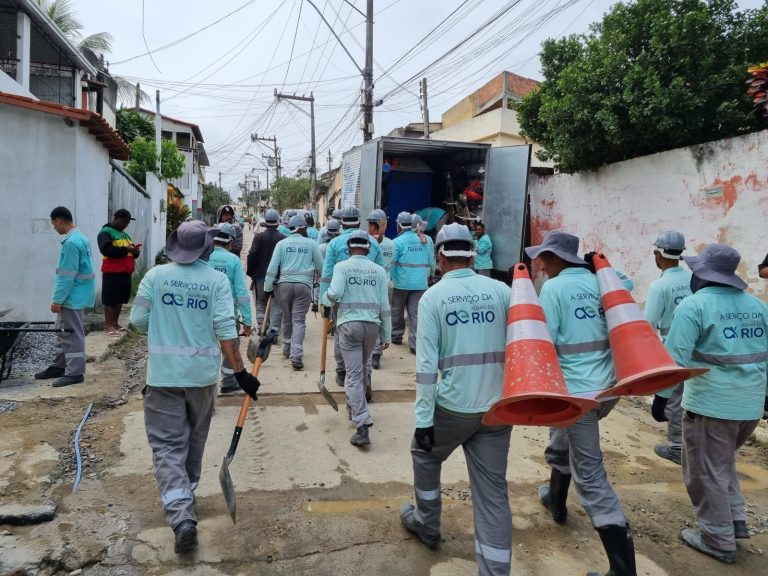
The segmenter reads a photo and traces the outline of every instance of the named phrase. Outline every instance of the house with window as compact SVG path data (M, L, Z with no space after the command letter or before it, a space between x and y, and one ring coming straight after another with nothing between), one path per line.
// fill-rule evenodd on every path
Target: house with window
M174 141L185 158L185 171L182 177L169 182L184 194L184 200L191 210L193 218L202 219L202 208L203 186L205 182L205 167L210 165L204 146L203 136L198 125L187 121L161 114L161 138ZM154 122L156 112L141 108L140 114Z

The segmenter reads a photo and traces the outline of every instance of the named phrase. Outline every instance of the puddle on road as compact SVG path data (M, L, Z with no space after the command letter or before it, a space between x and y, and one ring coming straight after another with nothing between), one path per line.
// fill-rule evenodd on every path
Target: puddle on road
M303 511L309 513L319 513L323 514L342 513L364 510L391 509L398 510L403 502L411 502L410 498L405 498L383 499L357 500L316 500L304 502L302 506ZM448 497L443 495L442 498L443 503L455 504L463 501Z
M737 471L742 492L751 492L768 489L768 470L753 464L738 464ZM656 493L686 493L685 484L681 481L677 482L659 482L639 484L632 484L623 486L623 489L633 490Z

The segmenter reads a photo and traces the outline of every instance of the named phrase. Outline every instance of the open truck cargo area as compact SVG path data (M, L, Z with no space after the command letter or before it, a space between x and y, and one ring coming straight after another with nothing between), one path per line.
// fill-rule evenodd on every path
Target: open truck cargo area
M388 215L387 237L396 237L396 216L403 211L420 214L427 224L425 232L434 237L442 225L456 221L472 227L477 220L482 220L493 243L493 269L505 275L511 267L521 260L527 220L527 193L531 145L493 148L488 144L453 142L394 137L380 137L350 150L343 155L341 206L357 206L363 218L374 208L382 208Z

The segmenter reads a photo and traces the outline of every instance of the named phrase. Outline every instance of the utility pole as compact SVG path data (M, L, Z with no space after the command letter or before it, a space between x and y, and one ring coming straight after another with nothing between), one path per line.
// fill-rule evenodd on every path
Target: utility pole
M219 170L218 175L218 186L221 191L222 188L222 174Z
M257 133L253 133L255 134L251 134L251 141L254 142L260 141L265 142L271 142L274 153L275 163L276 163L275 170L277 179L281 177L281 165L279 152L281 152L277 146L276 136L271 137L259 137Z
M156 89L156 105L155 128L156 149L157 153L156 166L157 168L158 180L160 177L162 165L161 154L161 124L160 101L160 91Z
M138 114L140 111L141 96L141 92L140 83L137 82L135 92L135 112Z
M315 125L314 102L314 97L312 92L309 97L304 96L288 95L278 93L275 89L275 96L279 102L280 99L301 101L310 103L311 141L310 168L311 190L311 202L313 207L317 212L317 202L316 198L317 188L316 159Z
M373 119L373 0L367 0L366 21L366 43L365 66L363 71L364 85L364 94L363 117L364 124L363 131L364 143L371 140L374 132Z
M331 151L329 148L328 153L328 167L329 179L330 177L330 173L332 169L332 158Z
M423 110L424 132L424 136L426 139L430 139L430 128L428 104L427 85L427 78L423 77L421 84L421 94L423 102Z

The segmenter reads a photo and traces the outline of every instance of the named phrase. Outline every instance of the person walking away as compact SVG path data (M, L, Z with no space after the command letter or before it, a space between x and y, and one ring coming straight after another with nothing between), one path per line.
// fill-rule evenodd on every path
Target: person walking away
M90 243L74 224L71 212L66 207L60 206L53 209L50 215L51 223L55 231L63 237L56 272L56 277L52 297L51 312L57 315L56 326L69 331L57 333L56 354L50 366L34 374L35 379L41 380L57 378L51 386L58 388L83 382L86 367L85 336L83 323L84 309L93 307L95 303L95 277Z
M393 286L392 308L393 312L393 328L392 343L402 344L405 327L404 315L407 309L409 334L408 343L411 353L415 354L418 324L418 303L428 286L429 277L434 273L435 263L433 247L431 241L423 243L418 233L418 224L413 228L413 219L410 213L405 212L398 214L398 227L404 231L393 242L393 256L391 274Z
M676 362L685 367L709 368L708 372L685 382L682 400L683 415L683 479L693 506L698 528L687 528L681 531L681 539L691 547L724 563L734 563L736 555L736 539L749 538L745 501L742 495L735 463L736 453L750 437L768 410L766 367L768 360L768 306L758 298L745 292L748 285L735 273L742 256L730 246L716 243L708 245L698 256L682 256L692 272L691 287L693 293L678 305L665 345Z
M315 222L314 217L311 211L304 211L304 218L307 224L307 237L319 244L318 240L319 234L318 230L315 226Z
M252 319L250 297L240 259L230 252L236 232L230 223L222 223L217 225L217 232L213 239L214 249L209 258L208 265L212 268L224 274L228 279L234 303L234 316L237 324L241 325L243 329L242 335L248 338L252 330ZM227 358L223 356L221 368L221 395L228 394L241 390L234 377L235 372ZM239 334L236 341L239 350Z
M665 341L671 326L673 316L677 307L683 299L691 294L691 272L680 267L680 260L685 247L685 237L678 231L670 230L661 233L654 244L654 256L656 265L662 272L661 276L650 284L643 314L653 328L657 330L661 340ZM658 393L654 396L651 413L657 422L668 422L667 444L659 444L654 447L654 452L659 456L680 465L682 448L682 425L683 411L681 405L684 383Z
M384 262L384 269L387 275L388 295L391 307L392 299L392 295L390 275L391 271L394 248L393 241L385 236L387 224L387 217L385 212L380 209L376 209L368 215L368 233L378 241ZM381 339L378 339L372 358L372 367L375 369L380 369L380 362L383 351Z
M373 425L366 398L366 390L370 388L371 368L371 358L377 339L381 339L383 348L387 348L391 335L391 317L386 286L386 275L383 268L367 259L371 243L371 236L359 230L346 235L350 258L335 265L331 285L325 293L323 303L327 310L337 305L337 339L344 358L346 373L345 387L348 408L357 432L349 440L356 447L370 444L369 428Z
M332 206L328 206L326 213L326 226L321 227L317 240L318 244L324 242L323 238L323 234L327 231L328 224L332 221L336 221L340 224L340 218L341 210Z
M229 282L224 275L209 267L207 261L213 249L212 236L217 233L199 220L183 224L168 237L166 252L172 263L152 268L142 279L131 312L131 322L138 331L147 334L149 356L144 394L144 419L147 438L153 454L154 471L166 520L175 533L175 553L189 553L197 547L197 520L194 492L200 480L203 454L214 409L216 385L222 352L234 369L236 382L254 399L261 383L246 371L238 348L233 301Z
M134 219L129 211L125 209L118 209L113 215L112 221L103 226L97 237L97 244L102 255L102 300L105 316L105 332L109 334L119 334L125 330L119 323L119 318L123 304L127 304L131 296L132 284L131 278L135 268L135 259L139 257L141 244L135 245L125 230Z
M328 247L331 240L336 237L341 233L341 227L339 221L334 220L329 222L327 227L324 233L324 238L318 247L320 251L321 256L325 259Z
M509 287L500 282L477 275L472 269L475 245L468 227L455 223L441 227L435 243L442 280L426 291L419 303L420 328L417 336L415 430L410 452L413 464L416 506L404 503L400 509L401 523L429 547L436 547L440 541L441 495L440 477L442 464L459 446L463 449L472 490L476 560L480 576L510 575L511 560L512 521L506 476L511 430L511 426L484 426L481 421L485 413L499 398L503 387L507 318L510 296ZM483 303L482 311L478 310L475 298ZM475 318L465 325L460 318Z
M317 244L306 236L307 224L302 215L295 215L290 222L291 236L277 243L265 277L264 292L269 295L277 281L279 287L279 295L283 312L283 356L290 359L293 370L303 370L303 346L306 328L306 318L312 299L312 288L314 272L322 271L323 263Z
M283 212L282 217L281 224L278 228L278 231L285 236L288 237L292 234L289 225L292 217L296 215L296 210L288 209Z
M306 232L308 237L319 245L320 244L318 231L315 227L314 217L311 211L304 211L303 215L307 225ZM313 278L311 310L316 313L318 311L319 295L319 273L315 273Z
M347 245L348 235L359 229L360 225L360 216L358 208L353 207L343 208L339 215L343 232L337 237L331 240L328 247L320 280L320 297L321 301L331 282L335 265L349 258L349 250ZM344 359L340 348L338 338L334 343L334 353L336 365L336 383L340 386L344 386L345 376ZM383 267L384 262L379 245L373 237L369 237L370 243L368 254L368 259ZM336 320L335 311L331 312L334 325Z
M478 221L475 225L475 232L477 240L477 255L475 258L475 269L478 274L490 277L493 266L492 261L492 242L490 236L486 234L484 222Z
M576 236L560 231L550 231L541 245L528 247L524 250L532 260L539 259L548 278L542 286L539 297L569 392L573 395L591 397L616 383L613 360L608 340L608 328L603 314L597 278L578 255L579 240ZM547 507L555 523L564 524L567 519L567 494L572 477L581 503L599 535L609 561L610 568L607 576L636 576L634 549L632 534L618 497L608 480L600 444L599 420L611 412L618 399L601 401L599 406L568 427L550 429L550 439L544 456L551 469L550 484L539 487L539 500ZM592 571L587 576L599 576Z
M277 231L280 218L276 210L270 209L265 212L264 219L264 230L256 234L252 242L246 261L247 265L246 272L252 281L256 308L256 326L262 326L268 298L264 291L266 273L277 243L288 237ZM279 334L283 316L282 309L276 291L270 307L269 329L273 330L275 334Z
M242 250L243 240L243 235L241 226L238 224L238 220L235 216L235 209L230 205L223 205L217 209L216 223L230 223L235 227L236 235L233 241L231 252L239 258Z

